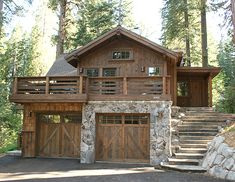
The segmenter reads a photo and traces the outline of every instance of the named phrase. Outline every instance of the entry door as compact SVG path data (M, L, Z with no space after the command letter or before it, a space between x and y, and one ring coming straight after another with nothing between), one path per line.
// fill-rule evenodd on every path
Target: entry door
M37 155L44 157L71 157L76 158L80 157L80 140L81 114L39 114L37 118L38 127L37 132Z
M190 83L191 98L190 103L191 103L190 106L194 107L198 107L203 106L202 95L202 81L200 80L191 80Z
M96 147L96 160L105 161L117 161L138 162L149 162L149 115L127 114L106 115L102 114L97 116L97 124Z

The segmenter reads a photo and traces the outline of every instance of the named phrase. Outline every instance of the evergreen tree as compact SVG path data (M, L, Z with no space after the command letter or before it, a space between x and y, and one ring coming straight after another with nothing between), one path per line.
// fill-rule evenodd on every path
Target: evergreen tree
M174 49L181 49L186 53L185 57L185 61L189 67L191 64L197 65L201 62L200 55L200 46L198 43L200 40L200 21L198 17L200 13L198 10L198 1L192 0L164 0L164 6L162 10L162 17L163 21L162 32L162 41L163 45L169 48Z

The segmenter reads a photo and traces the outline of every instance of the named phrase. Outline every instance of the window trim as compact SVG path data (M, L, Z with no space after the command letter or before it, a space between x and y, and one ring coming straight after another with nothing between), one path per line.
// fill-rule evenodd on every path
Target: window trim
M111 51L111 55L110 58L111 56L111 61L127 61L134 60L134 57L133 50L128 48L124 49L126 48L121 48L123 49L115 49ZM124 58L114 59L113 55L114 53L115 52L129 52L129 58Z

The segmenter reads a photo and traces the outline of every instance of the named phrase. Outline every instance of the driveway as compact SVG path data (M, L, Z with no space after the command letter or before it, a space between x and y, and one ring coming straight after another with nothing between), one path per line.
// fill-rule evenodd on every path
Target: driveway
M80 164L78 160L70 159L52 159L38 158L24 159L19 157L7 156L2 156L0 159L0 181L28 182L76 182L136 182L202 182L222 182L227 180L218 179L202 174L188 173L184 173L172 171L156 170L152 167L148 165L140 164L128 164L106 163L84 164Z

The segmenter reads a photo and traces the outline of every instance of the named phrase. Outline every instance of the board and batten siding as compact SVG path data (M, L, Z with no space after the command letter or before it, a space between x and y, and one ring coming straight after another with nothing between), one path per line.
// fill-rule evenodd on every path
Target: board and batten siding
M134 41L123 38L119 38L121 39L116 39L94 50L89 52L83 56L79 58L77 68L79 71L81 67L82 73L80 71L80 75L85 74L84 69L91 68L99 68L99 76L102 76L102 68L117 68L117 76L134 77L148 76L148 67L161 67L162 71L162 76L171 75L170 82L171 86L170 91L172 98L173 104L176 105L176 97L177 99L176 92L176 64L175 60L171 59L166 56L159 53L149 48ZM127 60L112 60L112 52L116 50L130 50L133 54L133 59Z
M36 155L36 149L37 145L36 138L37 129L36 124L36 114L42 112L52 112L50 113L57 112L81 112L82 110L82 104L78 103L34 103L30 104L24 104L23 126L22 137L22 156L25 157L35 157Z

